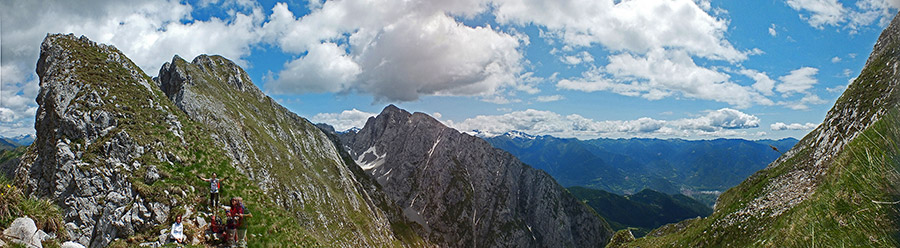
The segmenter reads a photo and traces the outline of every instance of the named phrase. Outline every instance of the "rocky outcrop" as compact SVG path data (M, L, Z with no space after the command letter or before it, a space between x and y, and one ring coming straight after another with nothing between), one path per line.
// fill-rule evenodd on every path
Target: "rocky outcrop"
M438 245L448 247L603 247L613 234L604 220L561 187L547 174L524 164L508 153L494 148L482 139L461 133L422 113L411 114L390 104L377 116L368 120L364 128L358 131L341 134L341 139L351 155L362 168L376 179L390 199L403 208L405 216L423 226L422 235Z
M159 147L172 144L139 142L131 129L121 126L137 115L146 115L145 111L164 116L168 113L152 96L161 94L151 87L152 81L115 47L95 43L84 37L79 38L71 35L48 35L42 43L37 69L41 89L37 98L38 108L35 125L37 138L15 170L16 180L24 184L27 194L37 197L52 199L63 208L65 225L71 240L93 247L104 247L117 237L125 237L149 228L166 220L170 204L148 199L135 192L129 174L145 167L139 158L147 154L153 154ZM131 105L122 100L133 95L149 96L139 105Z
M27 247L31 247L42 248L42 241L50 239L50 235L37 228L34 221L27 217L21 217L15 219L2 233L5 237L9 238L11 242L24 245Z
M385 196L375 191L376 185L362 172L356 164L347 162L341 157L337 148L325 134L305 119L291 112L260 91L241 68L229 60L219 56L201 55L188 62L177 56L171 62L164 64L159 73L158 84L170 100L195 121L207 126L218 144L224 149L241 173L245 174L278 203L296 215L302 224L319 242L336 246L357 247L387 246L398 243L415 242L415 238L409 238L395 227L405 225L402 218L397 218ZM346 230L354 230L351 235Z

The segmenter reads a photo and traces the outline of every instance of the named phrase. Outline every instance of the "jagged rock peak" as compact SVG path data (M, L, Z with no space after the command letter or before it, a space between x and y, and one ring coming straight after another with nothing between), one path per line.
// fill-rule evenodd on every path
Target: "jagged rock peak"
M448 127L436 119L425 113L419 112L411 113L392 104L390 104L384 108L380 114L374 117L369 119L369 121L376 119L387 120L395 123L399 121L405 121L422 122L422 124L434 125L435 127L442 128L448 128Z
M336 145L328 136L307 120L295 114L261 92L252 82L243 69L231 61L220 56L199 55L189 63L177 56L160 69L158 83L168 98L191 119L207 127L218 148L222 149L240 172L257 184L264 194L273 199L297 218L303 220L301 224L322 243L340 247L382 247L406 237L395 235L390 225L403 222L400 215L393 213L394 209L383 194L375 191L375 183L354 164L346 163ZM353 237L336 236L328 227L339 227L345 230L354 230ZM415 240L410 240L410 246L419 247Z
M420 234L431 242L443 247L592 247L605 245L612 233L604 220L578 201L547 174L524 164L510 154L494 148L484 140L458 132L424 113L410 113L390 104L376 118L370 118L360 131L339 134L351 157L382 186L383 190L394 203L402 207L404 216L424 227Z
M62 208L66 232L71 240L94 247L104 247L116 238L126 237L144 231L166 220L171 204L151 199L134 188L131 179L137 170L155 170L155 166L147 164L147 158L157 154L167 144L161 141L151 144L149 140L157 140L156 133L144 133L136 123L165 127L177 135L181 133L179 118L170 114L160 92L154 89L150 80L138 67L115 47L96 43L83 36L48 34L41 45L41 51L36 71L39 77L40 92L36 100L39 105L35 122L37 138L22 158L15 171L15 181L21 184L29 196L50 199Z
M73 45L77 44L84 47L94 47L102 49L115 49L114 47L102 44L98 44L90 40L85 36L77 37L73 34L48 34L43 41L41 45L41 52L36 69L38 76L44 76L49 70L50 65L56 61L66 59L72 51Z
M397 107L393 104L389 104L384 108L380 114L381 115L388 115L393 114L404 113L409 116L409 112L406 111Z
M249 76L239 65L228 59L218 55L209 55L203 54L196 57L189 63L178 55L174 56L171 62L166 62L160 69L158 83L163 90L168 95L173 92L179 91L186 80L190 83L197 83L206 82L206 80L216 80L224 82L240 91L251 92L261 97L264 95L252 82ZM199 80L187 80L186 70L196 69L212 77ZM188 64L192 65L189 68Z

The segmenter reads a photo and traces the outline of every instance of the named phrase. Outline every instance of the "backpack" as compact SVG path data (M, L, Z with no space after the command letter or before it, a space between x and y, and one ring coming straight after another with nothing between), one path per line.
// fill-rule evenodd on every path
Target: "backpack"
M223 227L220 218L217 218L213 221L211 220L210 228L212 232L217 233L219 233L223 231Z

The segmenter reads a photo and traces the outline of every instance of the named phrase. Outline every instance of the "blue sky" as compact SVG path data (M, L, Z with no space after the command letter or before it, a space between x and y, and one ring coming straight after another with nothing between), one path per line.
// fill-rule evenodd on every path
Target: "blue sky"
M34 73L40 42L46 33L72 33L117 46L151 76L176 54L188 59L201 54L220 54L238 62L251 76L256 85L291 110L315 122L325 122L342 129L363 125L367 117L378 113L388 103L412 111L425 112L462 131L478 130L491 135L513 130L566 137L645 137L697 139L726 138L800 138L817 125L849 82L859 73L883 27L892 19L900 3L894 0L837 1L833 0L739 1L673 0L470 0L448 1L278 1L210 0L206 1L105 1L36 3L32 1L4 1L0 3L2 63L0 91L0 136L33 133L35 98L38 88Z

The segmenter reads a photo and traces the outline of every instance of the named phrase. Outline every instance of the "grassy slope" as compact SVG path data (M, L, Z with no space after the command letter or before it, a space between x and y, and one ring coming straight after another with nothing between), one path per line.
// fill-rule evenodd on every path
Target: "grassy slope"
M0 164L2 164L5 162L14 158L17 158L24 154L28 147L26 146L20 146L10 150L0 150Z
M743 222L751 226L725 228L716 228L714 223L717 218L738 209L748 198L720 201L729 205L712 216L693 223L686 230L661 237L649 237L638 240L630 245L642 247L665 246L719 246L728 245L737 246L766 247L777 246L786 247L809 246L813 244L829 246L867 246L892 247L897 245L897 205L883 203L900 200L898 193L898 162L897 158L900 141L900 119L896 111L873 125L857 138L840 154L813 196L807 200L776 218L757 219ZM742 193L752 195L761 189L761 183L749 184L744 183L729 194ZM777 170L764 173L757 180L766 181L772 174L783 173ZM751 232L747 230L758 230L761 232Z
M221 175L233 175L229 182L225 183L222 195L223 199L231 196L242 195L254 216L250 222L249 233L264 234L250 239L250 246L261 247L309 246L315 244L315 240L299 227L297 219L279 206L243 175L236 173L229 160L209 137L210 131L193 122L173 105L156 86L151 86L152 95L147 96L147 88L130 79L129 72L124 65L106 62L107 55L96 47L76 40L63 38L58 41L82 62L74 77L84 87L96 89L106 88L109 92L105 99L108 103L97 107L117 114L118 127L111 134L124 131L130 134L137 144L157 150L176 158L174 163L160 160L150 151L135 159L145 165L156 165L162 178L147 186L142 179L146 173L146 167L129 173L133 186L141 196L167 203L174 207L170 215L170 219L189 208L193 209L204 209L207 184L193 177L196 173L209 174L216 172ZM108 135L100 138L85 148L84 161L94 166L103 166L103 145L113 135ZM110 246L132 246L139 242L154 240L159 231L169 226L162 225L128 239L115 242ZM182 124L182 136L187 143L182 144L179 138L166 128L170 126L166 122L167 112L156 109L154 104L170 111ZM198 233L197 227L188 226L187 234ZM141 73L147 82L152 82L150 78ZM185 216L192 219L198 215L196 210L192 216ZM166 193L184 191L183 195ZM131 62L130 68L139 68ZM88 90L82 90L80 94L87 94ZM85 141L72 141L77 144Z
M245 74L231 70L235 64L220 56L207 56L209 60L218 66L204 70L198 65L190 63L180 58L173 60L177 67L185 69L193 78L202 77L205 82L191 85L192 89L201 96L224 105L225 113L219 113L235 120L251 147L245 153L250 157L249 166L266 169L274 179L278 180L281 188L271 189L266 194L282 194L280 199L292 199L291 191L309 195L302 203L289 210L295 214L304 228L321 243L342 246L358 246L362 240L367 246L376 245L387 245L388 237L394 232L401 242L392 245L414 244L422 241L414 232L404 231L403 223L395 222L393 231L380 227L374 218L373 206L367 206L366 197L361 194L362 190L349 190L349 176L336 151L330 152L333 144L319 129L306 120L291 113L268 97L260 98L250 92L238 90L220 79L243 75L245 83L253 83ZM367 175L361 173L354 175L358 179ZM291 115L299 119L285 118ZM377 206L382 210L389 206Z
M855 120L868 120L878 113L884 113L879 120L869 126L831 159L823 174L817 178L817 188L809 198L778 216L747 217L734 225L721 225L720 220L745 208L752 200L765 195L767 184L774 179L810 165L808 159L815 158L810 147L801 145L813 142L817 133L827 129L821 127L840 124L827 117L825 123L799 143L796 155L776 166L771 166L755 174L739 185L726 192L720 197L715 213L710 217L689 223L686 229L668 231L661 237L647 237L628 244L643 247L668 246L747 246L751 247L844 246L862 246L893 247L899 245L900 232L897 221L899 204L891 204L900 199L898 174L900 163L897 159L900 142L900 114L897 110L897 97L892 94L891 82L895 71L886 66L896 60L893 53L900 44L886 39L882 53L873 53L873 57L858 78L837 101L829 116L853 115ZM836 130L843 134L855 131L853 126L836 126Z

